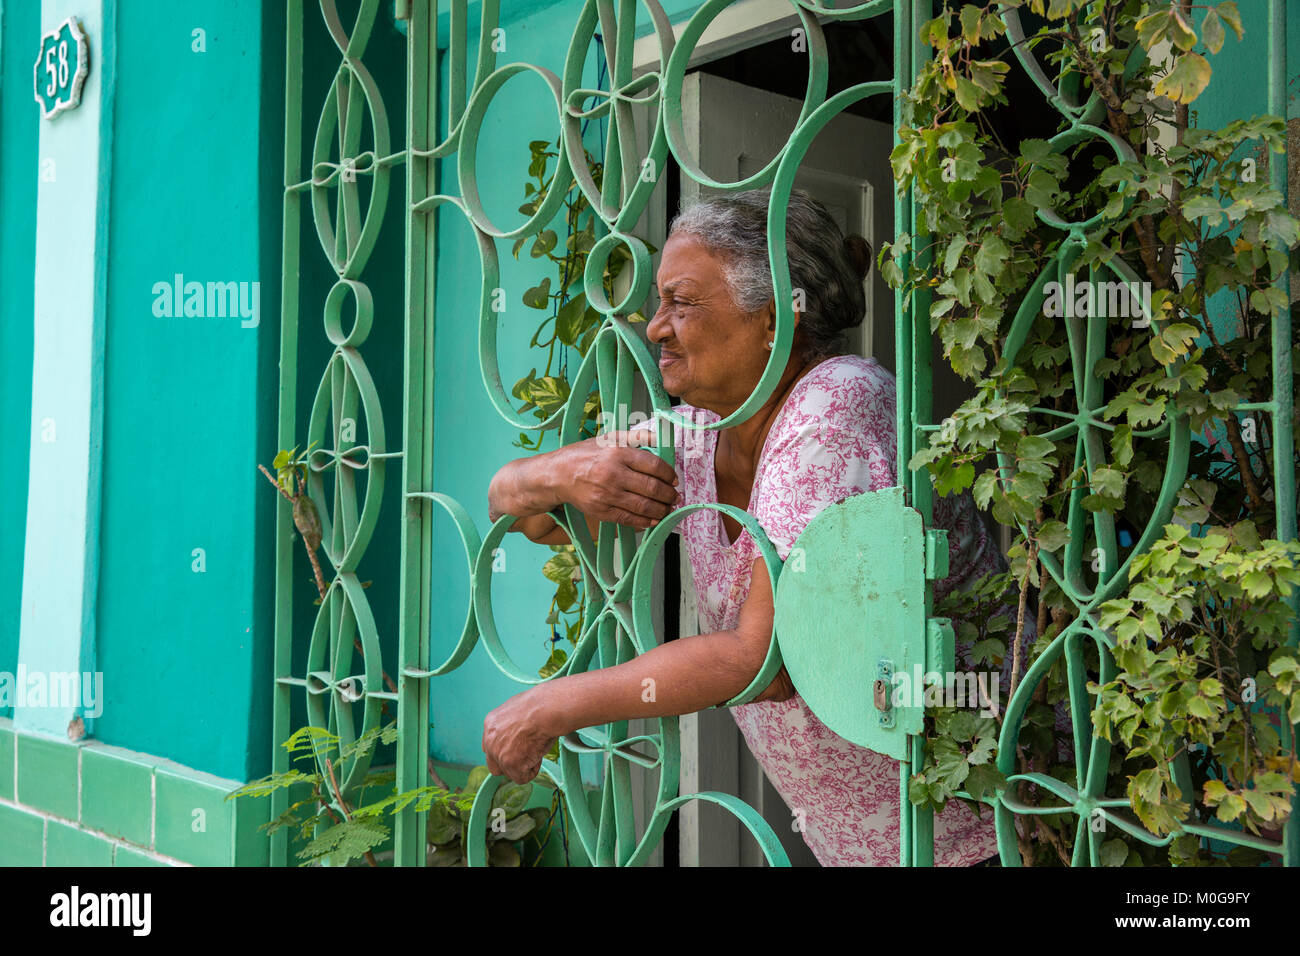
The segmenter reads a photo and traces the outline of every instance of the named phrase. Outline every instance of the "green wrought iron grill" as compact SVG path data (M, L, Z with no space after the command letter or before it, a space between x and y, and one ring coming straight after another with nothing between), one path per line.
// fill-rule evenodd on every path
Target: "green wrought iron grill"
M657 0L585 0L560 73L526 63L497 64L492 42L500 0L482 0L475 74L469 76L469 2L450 0L447 90L440 90L436 65L438 6L433 0L398 0L395 15L407 25L405 143L394 151L384 102L364 60L382 2L363 0L350 27L331 0L309 12L302 0L288 0L283 275L279 431L282 448L299 441L300 268L305 254L298 240L305 205L336 280L324 299L323 332L332 349L308 414L309 490L323 521L322 548L334 576L312 627L305 673L293 673L292 515L283 506L278 514L274 732L277 742L289 737L293 695L303 695L311 724L328 727L347 741L376 726L387 703L398 709L397 787L406 791L426 784L429 701L438 677L459 668L480 643L499 671L523 685L539 680L512 660L498 633L491 608L492 557L514 519L503 517L482 538L463 505L432 488L435 217L461 216L476 237L481 269L478 353L485 398L502 418L521 429L558 428L562 444L579 438L583 397L597 388L604 408L628 406L638 378L648 390L658 423L659 455L672 462L672 426L724 428L746 419L767 401L789 356L793 326L791 282L785 260L785 207L800 163L816 135L838 114L866 97L889 97L899 127L899 99L926 50L917 37L934 10L930 0L874 0L840 8L812 0L790 0L808 39L808 81L799 122L772 160L756 173L735 182L716 182L691 157L683 132L682 86L688 63L705 30L733 0L706 0L677 35ZM644 343L625 319L646 300L652 278L649 250L631 231L648 204L669 151L686 176L718 190L772 186L769 233L778 325L769 365L753 393L737 412L708 427L677 421ZM585 295L606 318L577 374L568 404L541 423L515 411L500 376L496 351L499 241L535 234L553 219L573 182L587 198L603 232L587 260ZM678 794L679 721L662 717L652 733L630 735L627 721L570 734L543 770L565 795L574 833L597 865L637 865L650 858L675 810L693 799L718 804L740 819L773 865L789 863L778 839L759 813L731 793ZM1073 787L1045 775L1013 775L1060 797L1064 806L1030 807L1008 795L995 804L1003 863L1018 865L1014 825L1017 813L1076 814L1075 865L1097 865L1100 839L1086 824L1095 810L1139 840L1167 843L1109 812L1128 803L1104 793L1109 745L1092 735L1083 646L1097 645L1103 682L1114 672L1109 636L1093 622L1093 610L1127 581L1109 514L1091 515L1107 570L1089 585L1079 532L1059 563L1044 555L1044 565L1082 612L1035 662L1008 704L998 768L1011 775L1015 741L1033 689L1059 657L1067 661L1077 774ZM583 637L559 675L623 663L656 642L650 604L652 571L671 529L691 510L711 507L735 517L759 543L782 610L781 561L752 516L724 505L697 505L677 512L638 542L630 529L604 524L595 540L572 506L565 515L586 582ZM525 71L542 79L553 96L561 138L554 183L527 222L505 229L490 221L476 177L476 150L485 113L511 77ZM393 172L404 172L405 313L403 402L398 450L387 450L384 411L363 355L376 316L371 291L360 278L381 230ZM904 467L933 423L930 358L927 295L895 293L899 506L889 513L912 529L931 525L929 475ZM377 524L388 460L401 461L400 601L396 692L387 688L376 622L357 571ZM472 594L459 640L445 660L431 659L432 523L437 508L452 519L463 545ZM893 36L892 77L827 96L828 66L821 21L889 17ZM1087 373L1106 345L1104 320L1069 319L1077 410L1050 437L1075 437L1077 464L1091 470L1105 464L1098 383ZM1296 537L1291 415L1290 314L1278 312L1273 327L1274 401L1240 408L1273 416L1279 538ZM941 539L918 533L910 543L918 607L902 644L927 661L951 659L951 630L932 617L929 581L947 574ZM1069 127L1051 142L1058 151L1094 137L1126 157L1131 149L1095 125L1102 104L1058 83L1017 43L1019 63ZM340 57L306 160L303 137L304 18L320 15ZM901 863L933 863L933 815L909 804L906 784L924 757L925 739L905 726L900 750ZM1148 546L1168 518L1188 465L1187 423L1171 415L1145 435L1169 443L1168 465L1157 506L1133 553ZM1016 318L1006 352L1014 357L1042 305L1044 285L1070 271L1094 222L1058 221L1071 238L1033 286ZM1270 0L1270 113L1285 112L1285 20L1282 0ZM409 807L396 815L395 863L421 866L425 853L424 821ZM639 831L633 819L630 769L633 764L658 773L657 800ZM610 302L601 283L605 261L618 245L631 256L631 281L619 302ZM584 157L583 120L608 119L606 137L594 149L605 170L599 189ZM637 76L632 65L638 24L649 24L660 50L656 67ZM579 767L581 753L604 757L597 813L590 812ZM731 705L753 699L783 663L775 634L762 670ZM584 64L598 33L610 89L584 87ZM1198 835L1276 851L1279 844L1220 828L1189 826ZM917 216L910 191L894 197L894 231L912 234ZM478 792L469 830L482 834L498 781L489 779ZM648 152L637 154L632 107L654 111ZM345 791L364 779L367 756L342 767ZM434 163L454 156L457 181L438 185ZM1288 864L1300 860L1294 814L1284 850ZM1072 533L1089 520L1074 493L1068 515ZM273 861L287 860L287 837L273 836ZM470 864L487 862L482 840L467 847ZM1274 186L1285 191L1285 167L1272 164ZM1006 15L1010 38L1023 39L1017 19ZM861 687L862 712L871 712L871 687ZM286 794L274 796L273 818L285 809ZM287 770L287 755L277 749L275 771ZM346 423L364 421L363 443Z

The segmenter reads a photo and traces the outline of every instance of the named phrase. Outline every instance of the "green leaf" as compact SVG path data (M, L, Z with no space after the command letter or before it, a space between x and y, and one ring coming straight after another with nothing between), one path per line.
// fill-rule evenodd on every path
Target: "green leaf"
M1220 15L1213 9L1209 9L1203 19L1201 31L1201 39L1207 49L1212 53L1218 53L1222 47L1225 39L1225 33Z
M587 311L587 302L585 293L580 293L568 301L559 309L556 319L556 333L562 343L569 346L575 346L583 330Z
M486 766L480 765L473 768L468 775L466 783L462 790L463 793L471 796L477 793L482 784L491 774Z
M1006 788L1006 777L991 763L970 766L969 772L964 783L964 788L974 798L978 800L987 800Z
M1179 103L1188 104L1194 101L1204 90L1208 84L1212 72L1209 64L1201 54L1187 52L1179 56L1173 69L1156 83L1154 90L1157 95L1166 96Z
M1019 197L1011 197L1004 202L1002 208L1002 214L1005 225L1010 228L1011 234L1007 237L1013 239L1018 238L1033 228L1036 222L1036 215L1033 205L1026 200Z
M502 841L497 841L490 844L488 856L489 865L497 867L521 867L521 860L518 851L510 842Z
M1148 15L1138 20L1136 26L1138 37L1143 47L1149 51L1163 40L1169 37L1169 32L1172 26L1172 9L1166 9Z
M960 20L963 38L968 45L973 46L978 44L980 37L980 24L982 16L982 9L971 4L964 4L960 13Z
M1055 453L1055 445L1051 440L1041 435L1024 435L1016 445L1016 456L1022 459L1040 459Z
M567 654L563 649L556 647L552 651L545 664L539 670L539 677L544 679L549 677L558 672L567 660Z
M371 818L355 818L337 824L327 829L309 843L297 855L306 862L322 859L328 860L330 866L344 866L350 860L362 857L385 840L389 833L388 827Z
M978 506L982 509L986 509L997 486L997 473L990 470L981 474L974 484L973 495Z
M960 261L961 256L967 245L967 241L965 237L961 235L957 235L952 239L947 248L944 260L944 271L951 274L957 267Z
M556 233L552 230L546 229L537 235L530 250L530 257L537 258L543 256L550 252L554 249L558 241Z
M1234 32L1239 42L1243 39L1244 35L1241 17L1236 3L1231 0L1226 0L1217 5L1215 12Z
M973 83L992 97L1000 93L1005 75L1009 72L1009 64L995 59L993 60L973 60L970 64L970 78Z
M1116 867L1123 866L1129 855L1129 848L1125 841L1119 838L1112 838L1101 845L1099 853L1099 860L1102 866L1109 867Z
M448 867L460 865L463 859L462 850L458 839L454 844L444 847L440 847L428 856L427 865L431 867Z
M1041 548L1049 553L1058 551L1068 543L1070 536L1068 527L1061 521L1052 519L1044 522L1039 528L1035 536Z
M255 781L250 782L226 795L225 799L229 800L244 796L257 797L265 796L298 783L319 784L319 778L316 774L310 775L304 774L295 768L282 773L272 774Z
M492 803L492 809L500 808L505 810L508 818L513 817L522 812L532 794L532 784L517 784L512 782L502 785L494 796Z
M581 566L575 552L569 550L555 555L544 564L543 573L546 578L557 583L572 582L581 572Z
M520 814L508 820L503 831L498 834L492 834L499 840L514 842L523 838L533 831L536 825L532 816L525 814Z
M460 838L460 822L444 803L435 803L430 806L426 827L427 841L432 844L439 845L450 843Z
M974 260L976 268L986 273L995 275L1001 272L1007 259L1011 252L1010 248L1002 239L995 235L990 235L981 243L975 255Z
M956 78L956 97L958 105L964 110L973 111L979 109L984 97L979 86L963 76L959 75Z
M1054 205L1059 183L1053 176L1042 169L1035 169L1028 178L1025 199L1037 210L1051 210Z
M1123 473L1111 468L1101 467L1094 470L1090 476L1092 488L1096 494L1116 498L1123 498L1126 478Z
M550 276L544 278L540 284L529 289L524 292L522 301L528 307L538 309L548 309L550 304Z
M1196 44L1197 38L1195 33L1183 17L1181 11L1176 4L1171 4L1169 13L1170 19L1167 30L1167 34L1175 46L1182 51L1189 50Z

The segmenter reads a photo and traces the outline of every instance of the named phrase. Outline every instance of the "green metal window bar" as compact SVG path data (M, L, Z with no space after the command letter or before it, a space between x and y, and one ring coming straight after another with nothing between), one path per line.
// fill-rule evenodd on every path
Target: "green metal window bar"
M606 230L589 256L584 290L606 319L573 384L574 397L598 387L604 408L627 404L638 377L648 390L659 422L659 455L672 462L671 411L651 355L624 317L643 303L652 282L649 250L629 233L646 208L657 179L640 176L646 158L661 172L670 150L685 175L715 189L773 187L769 231L778 325L769 365L748 401L712 429L742 422L769 398L790 353L793 324L784 242L785 208L799 164L817 133L844 109L869 96L889 96L899 128L899 98L928 50L917 37L934 10L932 0L872 0L845 7L790 0L808 39L808 85L798 123L775 157L755 174L730 184L712 180L692 159L683 134L682 86L688 63L704 31L733 0L708 0L689 19L678 38L657 0L586 0L559 76L541 65L496 63L491 34L499 22L499 0L482 0L475 72L469 77L468 1L450 0L447 90L440 90L436 65L438 0L399 0L396 14L407 22L406 143L392 151L386 107L363 59L382 0L362 0L350 33L333 0L319 0L319 14L340 55L305 166L302 150L305 0L288 0L279 437L282 448L298 441L301 227L305 204L336 280L325 299L322 329L332 348L308 415L309 490L322 518L324 552L334 576L312 627L305 674L293 674L292 518L283 505L277 515L274 733L277 742L288 738L293 695L304 694L309 719L349 740L377 725L386 702L398 708L397 787L406 791L427 784L428 717L433 680L461 666L480 642L499 671L523 685L539 680L512 660L495 629L491 601L491 557L514 519L504 516L482 538L463 505L432 488L435 213L460 215L476 236L481 268L478 359L487 399L502 418L523 430L558 426L564 444L578 438L582 398L540 423L515 413L498 371L493 291L499 286L498 241L535 234L554 217L570 184L576 182ZM630 736L626 721L569 735L543 770L563 792L573 828L589 858L598 865L638 865L653 853L673 812L690 800L713 802L737 816L773 865L789 864L778 839L758 812L731 793L678 794L678 718L661 718L654 733ZM1073 787L1043 775L1018 775L1062 799L1063 807L1028 807L1006 796L995 807L1002 862L1019 865L1014 826L1017 813L1074 813L1079 821L1073 865L1097 865L1100 840L1087 823L1098 808L1114 826L1149 844L1167 843L1109 812L1128 803L1104 794L1109 744L1093 736L1082 649L1091 641L1100 653L1102 681L1115 672L1108 635L1094 624L1093 610L1126 582L1110 514L1090 519L1112 570L1088 586L1078 532L1061 561L1042 561L1082 612L1031 666L1007 707L998 768L1010 775L1020 723L1034 688L1057 658L1067 660L1077 773ZM583 637L559 675L621 663L656 642L649 599L654 564L672 527L692 509L716 507L740 521L760 545L775 587L782 563L753 517L724 505L681 509L638 543L630 530L604 524L593 541L580 514L567 506L567 524L587 581ZM526 222L504 229L487 217L476 175L476 150L485 113L509 78L524 71L542 78L554 98L562 138L554 186ZM362 351L375 319L371 291L359 278L380 233L392 173L404 171L405 297L404 398L398 451L388 451L383 412ZM895 293L899 483L927 526L932 519L929 475L904 467L933 423L929 335L927 295ZM400 459L402 496L398 692L384 688L379 634L357 569L376 527L388 459ZM820 21L893 17L893 71L889 80L859 84L827 98L827 54ZM431 661L432 525L435 508L451 517L464 548L472 595L459 640L445 660ZM1249 408L1272 415L1278 538L1296 538L1289 312L1275 313L1272 334L1273 401ZM1104 443L1091 413L1102 403L1097 382L1086 373L1104 348L1104 322L1082 317L1069 325L1078 410L1049 437L1075 437L1077 465L1104 465ZM1125 156L1131 149L1094 125L1102 104L1055 83L1019 44L1019 63L1069 126L1051 142L1058 150L1095 136ZM1147 547L1168 519L1188 466L1187 422L1170 415L1146 435L1169 443L1168 464L1157 507L1134 552ZM924 758L924 739L912 735L909 756L900 762L902 864L933 864L933 815L909 804L906 782ZM1070 270L1094 222L1056 222L1071 237L1031 290L1016 318L1005 351L1014 357L1042 305L1043 285ZM1286 34L1283 0L1269 0L1269 112L1285 116ZM1196 835L1283 852L1288 866L1300 862L1300 813L1294 813L1283 844L1212 826L1187 826ZM396 815L395 864L424 865L424 822L410 807ZM609 303L601 283L604 263L619 244L632 256L632 282L621 302ZM659 771L656 802L638 835L633 821L630 767ZM585 164L582 120L607 118L601 189ZM632 52L640 16L658 41L658 68L634 77ZM589 812L578 762L583 753L604 755L597 814ZM583 65L597 33L610 78L610 90L583 88ZM650 105L656 115L647 156L635 156L632 107ZM731 704L751 699L768 683L782 662L775 639L761 673ZM910 191L894 196L895 231L912 233L918 216ZM497 781L489 779L478 793L469 831L482 832ZM455 156L457 190L439 189L434 162ZM342 767L344 791L364 778L368 756ZM272 836L273 863L288 861L284 830ZM364 419L365 444L356 444L340 423ZM1072 533L1087 520L1075 494L1068 515ZM1285 163L1271 163L1272 184L1286 195ZM472 866L487 862L482 840L467 847ZM1023 35L1015 15L1005 16L1012 40ZM288 802L282 790L273 797L273 818ZM288 755L277 748L274 770L286 771ZM346 329L342 313L350 297L354 319ZM440 114L449 134L437 142ZM360 698L348 681L361 677Z

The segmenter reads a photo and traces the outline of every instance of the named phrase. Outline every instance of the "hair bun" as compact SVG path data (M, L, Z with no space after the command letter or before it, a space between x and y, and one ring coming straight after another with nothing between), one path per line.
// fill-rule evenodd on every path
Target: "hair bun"
M845 238L844 244L849 261L860 280L865 279L869 273L871 268L873 253L871 245L864 237L854 234Z

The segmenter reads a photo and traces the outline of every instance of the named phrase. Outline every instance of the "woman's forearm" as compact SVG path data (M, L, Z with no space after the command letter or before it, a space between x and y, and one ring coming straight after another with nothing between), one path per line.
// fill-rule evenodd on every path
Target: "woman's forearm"
M753 565L751 587L733 629L686 637L655 647L625 663L547 681L509 699L485 717L483 746L489 770L521 783L534 778L555 740L581 728L633 719L683 715L726 703L746 688L758 674L769 651L772 637L773 608L772 591L762 557ZM786 701L796 694L784 668L754 700ZM593 634L583 640L598 640Z
M551 477L553 473L551 456L556 452L550 452L509 462L496 473L489 486L489 518L494 522L503 515L512 515L523 518L546 514L563 502Z
M721 631L683 638L654 648L622 665L559 678L537 687L547 736L558 737L580 728L623 720L688 714L726 702L748 686L761 667L766 651L735 631Z

